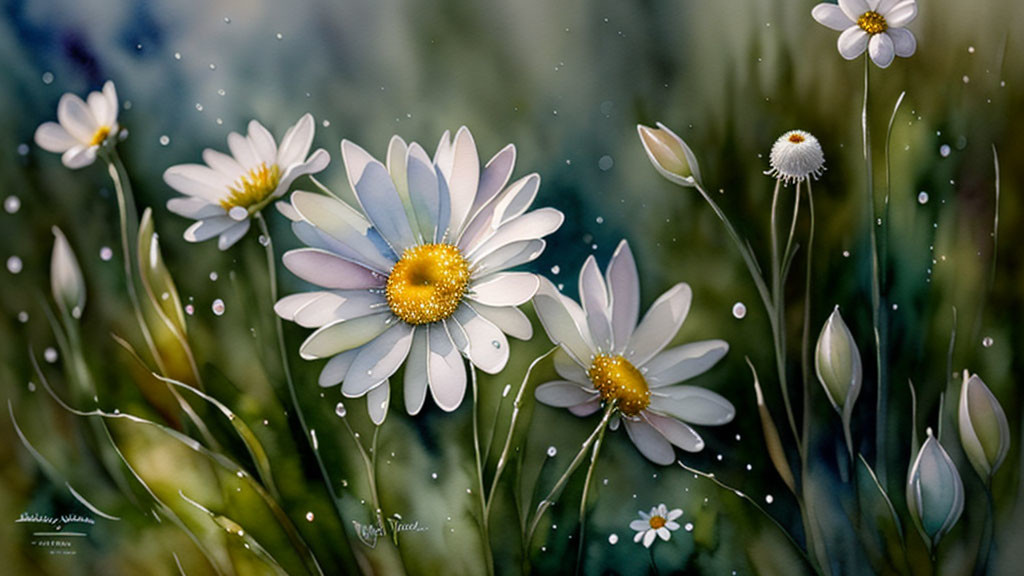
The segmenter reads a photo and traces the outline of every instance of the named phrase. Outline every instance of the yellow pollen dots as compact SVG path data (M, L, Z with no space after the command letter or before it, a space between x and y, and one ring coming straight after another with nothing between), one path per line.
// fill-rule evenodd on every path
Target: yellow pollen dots
M668 522L664 517L657 515L650 517L649 522L651 528L656 530L664 526Z
M248 208L261 203L274 192L280 181L281 172L279 167L275 164L268 166L263 162L259 166L240 176L234 185L229 188L230 195L219 203L226 211L234 207Z
M89 143L90 146L97 146L103 143L108 137L111 131L110 127L106 126L100 126L96 131L93 136Z
M414 325L433 323L450 317L459 306L466 291L470 277L469 266L457 247L447 244L425 244L406 249L391 271L386 284L386 298L391 311L406 323Z
M599 392L603 402L617 401L618 410L623 414L631 417L637 415L650 404L650 392L643 376L630 362L620 355L613 356L605 354L596 356L587 373L589 378Z
M857 20L857 25L869 35L874 35L887 31L887 24L885 18L880 14L874 11L868 11L861 15Z
M798 133L792 133L788 138L789 143L798 144L803 143L805 140L804 136Z

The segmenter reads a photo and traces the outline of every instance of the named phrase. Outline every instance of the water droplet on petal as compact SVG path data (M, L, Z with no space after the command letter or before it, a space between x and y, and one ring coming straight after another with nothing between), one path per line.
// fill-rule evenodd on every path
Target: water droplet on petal
M501 344L499 341L495 340L493 340L491 344L495 349L499 349L501 348Z

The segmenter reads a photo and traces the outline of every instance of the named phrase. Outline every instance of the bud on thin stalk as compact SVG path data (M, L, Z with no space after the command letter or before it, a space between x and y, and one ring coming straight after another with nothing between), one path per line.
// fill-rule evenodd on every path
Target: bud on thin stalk
M656 129L642 125L637 126L639 136L650 161L661 175L675 184L686 187L694 187L700 185L700 174L698 162L692 151L684 141L664 125L659 122Z
M848 450L852 460L853 448L850 430L852 410L860 391L862 383L862 367L859 349L837 306L823 327L817 342L815 357L815 367L817 376L823 387L830 402L842 419Z
M82 272L74 253L66 237L58 227L51 228L55 238L51 259L51 288L54 299L62 313L69 315L76 320L80 318L86 302L86 289Z
M964 451L973 467L987 486L1007 455L1010 444L1010 435L1007 418L999 402L985 383L976 375L971 375L965 369L958 410L960 438Z

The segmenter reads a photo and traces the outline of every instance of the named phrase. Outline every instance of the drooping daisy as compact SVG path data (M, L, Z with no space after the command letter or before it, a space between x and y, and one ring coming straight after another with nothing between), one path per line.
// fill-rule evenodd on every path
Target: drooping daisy
M916 17L918 11L916 0L838 0L838 4L821 3L812 8L812 17L818 22L834 30L841 31L837 44L840 54L847 60L855 59L867 49L871 60L882 69L891 64L895 56L906 57L912 56L916 49L916 39L911 31L903 28Z
M545 246L543 238L561 226L563 214L549 207L527 212L538 191L540 177L534 173L507 185L515 160L515 146L507 145L482 168L470 130L461 127L453 141L446 131L432 160L418 143L407 144L398 135L391 139L385 165L348 140L340 145L349 180L360 206L356 209L333 197L298 191L291 195L291 209L299 219L292 228L308 248L289 251L282 259L288 270L323 290L284 297L274 307L279 316L316 330L299 348L304 359L330 358L318 378L321 386L341 385L346 397L367 396L373 422L383 422L390 397L389 380L403 364L405 409L413 416L422 409L428 389L436 404L445 411L456 410L465 395L467 376L463 356L487 374L501 371L509 358L507 334L523 340L532 337L531 323L517 307L531 300L540 282L534 274L506 270L538 258Z
M785 184L802 182L810 177L817 179L825 169L824 164L825 160L821 146L817 138L807 132L800 130L791 130L778 138L772 147L770 154L770 163L771 169L764 173L782 181Z
M664 541L669 541L672 531L678 530L680 526L675 520L684 513L681 509L668 510L666 505L662 503L651 509L649 513L638 511L640 519L630 522L630 529L635 530L634 542L643 544L646 548L650 548L656 538L660 538Z
M89 94L86 102L75 94L65 93L59 101L57 113L59 123L47 122L37 128L34 138L37 145L50 152L62 154L62 164L71 169L78 169L92 164L101 146L116 139L119 131L118 119L118 101L115 87L113 81L106 81L101 92L94 91Z
M316 173L325 169L330 160L328 153L322 148L309 155L314 135L314 122L311 114L306 114L293 126L288 129L279 146L267 129L255 119L249 123L247 136L233 132L227 137L231 156L212 149L203 150L204 164L185 164L172 166L164 172L164 182L186 196L168 200L167 207L172 212L198 221L185 231L184 238L190 242L201 242L219 235L218 246L222 251L228 249L248 231L251 218L270 202L285 194L294 180L303 175Z
M534 300L535 309L550 339L562 348L555 356L555 369L563 379L539 385L535 392L537 400L550 406L567 408L576 416L589 416L614 400L616 413L610 425L614 430L621 419L630 438L643 455L655 463L667 466L675 460L673 445L691 452L701 451L705 444L696 431L687 424L720 425L730 422L736 413L733 405L720 395L700 387L675 385L707 371L727 353L729 344L721 340L695 342L664 350L680 328L688 312L692 294L688 284L679 283L658 298L639 324L640 287L635 261L626 241L621 241L603 277L593 256L587 259L580 273L579 290L583 307L561 293L544 278Z

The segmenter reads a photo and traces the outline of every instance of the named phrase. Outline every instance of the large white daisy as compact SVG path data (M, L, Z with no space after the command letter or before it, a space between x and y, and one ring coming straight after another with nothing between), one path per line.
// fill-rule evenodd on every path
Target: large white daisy
M118 100L115 87L112 81L106 81L101 92L95 91L89 94L85 102L75 94L65 93L59 101L57 113L59 123L47 122L39 126L35 134L35 141L42 148L48 151L62 154L62 162L67 168L78 169L92 164L101 146L117 137L119 131L118 118Z
M847 60L855 59L867 49L872 61L881 68L886 68L891 64L895 56L906 57L912 56L916 49L916 39L911 31L904 28L917 16L918 8L915 0L838 0L838 4L824 3L817 4L812 10L812 17L824 26L841 32L837 42L838 51Z
M549 281L543 279L534 301L536 311L550 339L562 348L555 354L555 369L563 379L542 384L534 391L537 400L550 406L567 408L577 416L589 416L614 400L616 413L610 425L614 430L621 419L630 438L643 455L655 463L667 466L675 460L674 445L692 453L702 450L705 442L689 424L720 425L730 422L736 413L733 405L717 393L698 387L677 384L704 373L728 352L728 344L721 340L695 342L664 350L679 330L689 310L692 294L688 284L678 283L657 299L639 324L640 288L635 261L626 241L621 241L603 277L593 256L587 259L580 273L579 290L582 306L559 292Z
M228 249L248 231L251 218L270 202L286 193L295 179L303 175L317 173L326 168L330 160L328 153L322 148L309 155L314 135L314 122L311 114L306 114L293 126L288 129L279 146L264 125L254 120L249 123L247 136L233 132L227 137L231 156L212 149L203 150L204 164L185 164L172 166L164 172L164 182L186 196L168 200L167 207L172 212L198 221L185 231L184 238L190 242L201 242L219 235L218 246L222 251Z
M482 168L470 130L462 127L452 140L446 131L432 160L420 145L392 137L385 165L348 140L340 144L349 182L360 205L357 209L333 197L297 191L290 198L294 232L309 247L285 253L283 264L297 276L324 289L281 298L275 308L279 316L315 330L301 346L300 355L306 359L330 358L318 378L321 386L341 385L346 397L368 396L370 415L377 424L384 420L390 398L389 380L403 364L405 409L412 415L422 410L428 388L436 404L445 411L455 410L464 398L467 381L463 355L485 373L502 371L509 357L507 334L523 340L533 336L529 319L517 308L534 296L540 280L534 274L506 270L538 258L545 246L543 238L561 226L563 213L549 207L527 212L538 191L540 177L534 173L507 185L515 160L515 146L507 145Z

